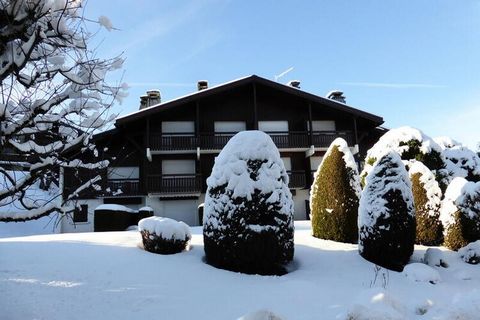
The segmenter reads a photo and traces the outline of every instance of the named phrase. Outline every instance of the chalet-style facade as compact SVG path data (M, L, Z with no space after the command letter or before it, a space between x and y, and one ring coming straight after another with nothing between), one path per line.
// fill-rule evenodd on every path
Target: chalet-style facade
M290 187L294 196L295 219L306 219L308 215L309 188L312 182L313 175L330 143L337 137L344 138L358 159L362 159L367 150L375 143L381 133L378 128L384 122L381 117L356 109L336 100L321 97L302 91L294 81L291 85L285 85L253 75L210 88L203 82L199 82L199 90L192 94L161 104L159 92L150 91L148 96L142 96L140 110L116 119L114 129L97 135L96 140L98 148L107 159L113 157L109 169L102 173L104 177L103 186L107 191L95 194L91 193L81 195L83 214L74 229L68 222L64 222L63 231L93 231L93 211L100 204L121 204L134 209L146 206L153 208L156 215L182 220L190 225L200 225L198 208L204 201L207 179L211 172L215 158L230 138L237 132L245 130L262 130L269 134L279 149L290 177ZM338 92L333 94L333 98L342 98Z

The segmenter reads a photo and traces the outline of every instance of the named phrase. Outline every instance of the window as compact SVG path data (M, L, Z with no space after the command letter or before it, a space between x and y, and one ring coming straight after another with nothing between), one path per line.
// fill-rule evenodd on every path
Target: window
M80 208L76 208L73 215L73 221L76 223L88 222L88 205L81 205Z
M259 120L258 125L259 130L270 133L275 132L288 132L288 121L260 121Z
M246 123L243 121L215 121L214 126L215 133L235 133L246 130Z
M313 121L312 122L312 131L335 131L336 129L335 121L331 120L315 120ZM309 123L307 120L307 128L309 131Z
M162 160L162 174L164 175L187 174L195 174L195 160Z
M108 171L108 179L139 179L139 168L137 167L110 167Z
M163 121L162 124L162 132L164 135L167 134L176 134L174 135L184 134L188 136L193 135L194 135L195 131L195 126L194 121Z

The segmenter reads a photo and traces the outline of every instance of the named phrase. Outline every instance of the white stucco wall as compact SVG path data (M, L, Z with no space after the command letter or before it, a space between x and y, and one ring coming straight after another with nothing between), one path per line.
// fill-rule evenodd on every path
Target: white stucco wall
M79 205L84 205L84 204L88 205L88 222L76 223L74 224L71 218L64 217L61 222L61 233L86 232L94 232L94 226L93 224L94 220L94 212L95 208L104 203L102 199L93 199L91 200L79 200Z
M293 198L294 204L294 216L295 220L306 220L306 213L305 200L309 200L309 190L304 190L296 189L296 194Z

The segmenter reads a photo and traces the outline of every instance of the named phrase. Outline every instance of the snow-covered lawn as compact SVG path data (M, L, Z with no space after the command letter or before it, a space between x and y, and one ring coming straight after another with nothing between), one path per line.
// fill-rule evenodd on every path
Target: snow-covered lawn
M141 235L137 231L46 235L0 239L0 319L236 319L245 314L262 309L270 310L284 319L458 319L479 319L480 308L480 266L465 264L455 252L446 251L444 256L450 268L434 267L434 271L423 265L411 265L403 273L381 270L376 273L373 265L357 255L357 246L316 239L310 235L310 222L295 222L295 257L290 274L281 277L246 275L213 268L202 261L204 256L201 227L192 228L192 245L189 251L167 256L153 254L140 249ZM419 262L427 248L417 245L412 261Z

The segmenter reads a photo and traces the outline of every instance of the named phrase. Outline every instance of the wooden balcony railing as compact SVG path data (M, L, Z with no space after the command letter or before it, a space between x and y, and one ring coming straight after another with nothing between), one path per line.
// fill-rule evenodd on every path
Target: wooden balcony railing
M164 151L175 150L192 150L196 149L199 144L198 138L190 133L174 133L170 134L165 134L161 135L159 134L155 134L151 135L150 139L151 149L154 150Z
M201 149L208 150L221 150L227 143L230 139L232 137L236 134L235 132L232 132L228 133L202 133L200 136L200 145Z
M109 194L120 196L131 196L140 195L139 180L137 179L110 179L106 181L107 188L110 190Z
M327 148L335 139L339 137L343 138L347 142L348 146L354 146L354 137L352 132L348 131L319 131L312 133L312 144L316 147L322 147Z
M195 150L199 147L203 150L221 150L235 133L234 132L216 133L211 132L209 133L201 133L198 138L191 133L175 133L163 134L155 133L150 136L150 147L152 151L172 151ZM316 147L328 147L333 140L338 137L344 138L350 146L354 146L354 137L352 131L317 131L312 133L311 140L307 131L289 131L287 132L267 132L271 137L274 142L279 149L285 149L308 148L312 144Z
M305 188L306 186L306 172L304 171L287 171L289 178L289 188L293 189L294 188Z
M190 174L180 174L170 175L167 174L163 175L149 175L147 178L147 189L149 193L171 194L186 193L197 193L201 192L202 182L201 175Z

